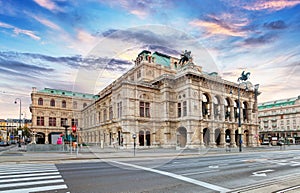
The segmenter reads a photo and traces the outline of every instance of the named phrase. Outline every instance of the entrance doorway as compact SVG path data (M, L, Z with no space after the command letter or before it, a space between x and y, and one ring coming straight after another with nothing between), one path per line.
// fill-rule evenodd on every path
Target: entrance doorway
M183 148L184 147L186 146L187 140L187 132L186 128L182 127L181 127L177 129L177 142L178 146Z

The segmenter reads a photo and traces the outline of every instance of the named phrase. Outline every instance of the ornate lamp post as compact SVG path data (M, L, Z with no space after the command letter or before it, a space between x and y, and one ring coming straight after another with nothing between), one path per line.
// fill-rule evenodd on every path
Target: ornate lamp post
M19 100L20 107L19 110L19 129L21 129L21 99L20 98L16 98L14 103L17 104L17 100ZM21 135L18 130L19 140L19 147L21 147L21 140L20 142Z
M242 136L241 119L241 112L240 95L240 85L244 83L246 82L244 81L247 81L250 75L250 72L247 72L246 75L244 70L241 75L238 79L239 84L238 85L238 112L239 110L238 117L238 127L239 143L239 152L242 152ZM246 85L246 90L247 88L247 83Z

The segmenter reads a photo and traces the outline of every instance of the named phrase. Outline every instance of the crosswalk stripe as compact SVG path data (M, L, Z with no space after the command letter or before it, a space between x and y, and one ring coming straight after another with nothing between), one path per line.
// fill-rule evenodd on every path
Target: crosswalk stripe
M21 193L37 192L45 191L54 190L63 189L67 189L67 186L65 185L57 185L53 186L45 186L41 187L29 188L25 188L13 190L0 191L0 193L19 193L23 192Z
M56 169L56 167L54 166L50 166L44 167L46 166L42 166L38 167L19 167L9 168L11 167L5 168L0 168L0 172L9 171L24 170L33 170L42 168L43 169Z
M63 189L67 189L68 188L66 184L64 184L64 180L61 175L55 164L18 164L16 165L0 165L0 193L23 193L47 191Z
M65 181L62 179L56 179L58 180L53 180L41 181L25 182L20 183L16 183L4 184L0 186L0 188L7 188L21 186L36 185L48 184L55 183L60 183Z
M37 180L53 179L56 178L62 178L62 176L60 175L56 175L54 176L50 176L34 177L22 178L8 179L0 180L0 189L1 187L1 183L14 182L18 181L18 182L22 181Z
M59 171L56 169L51 169L47 170L33 170L21 171L17 171L9 172L9 171L2 173L0 173L0 175L4 175L9 173L10 174L18 174L33 173L48 172L55 171Z
M0 176L0 179L12 178L19 177L17 178L23 177L36 176L40 176L53 175L61 174L58 172L49 172L47 173L43 173L27 174L22 174L20 175L16 174L12 175Z

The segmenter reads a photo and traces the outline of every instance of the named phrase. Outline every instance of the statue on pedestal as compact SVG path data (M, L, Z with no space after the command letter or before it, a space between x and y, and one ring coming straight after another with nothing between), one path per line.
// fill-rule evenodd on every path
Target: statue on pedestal
M183 65L184 63L190 61L188 60L192 59L191 55L191 51L189 51L185 50L183 54L181 54L181 59L179 60L179 64Z

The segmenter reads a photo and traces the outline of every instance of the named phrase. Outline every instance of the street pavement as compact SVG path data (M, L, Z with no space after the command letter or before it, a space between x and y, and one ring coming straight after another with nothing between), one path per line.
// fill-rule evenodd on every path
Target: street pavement
M21 148L17 146L1 147L0 150L0 163L11 163L38 162L44 161L45 162L55 162L71 160L72 161L80 160L101 159L120 159L124 160L129 159L139 159L155 157L164 157L172 159L178 157L202 157L210 155L219 155L224 154L224 155L256 152L275 151L281 151L300 150L300 145L292 145L283 147L277 146L244 147L240 153L238 148L231 148L230 150L225 148L210 148L188 149L162 148L147 148L141 149L139 148L134 150L132 149L108 148L103 148L103 149L98 146L94 146L82 147L78 149L78 152L75 150L63 152L27 152L25 144Z
M300 176L300 146L293 145L284 147L275 146L271 147L265 146L254 148L244 148L240 153L238 148L232 148L230 152L225 148L179 149L165 149L161 148L149 149L136 149L135 155L133 149L106 148L102 149L98 146L82 147L78 153L73 151L63 152L26 152L26 146L19 147L15 146L4 147L0 149L0 192L7 192L11 193L18 192L42 192L42 191L63 193L68 192L168 192L246 192L250 193L259 192L263 193L276 192L297 192L300 188L299 180Z

